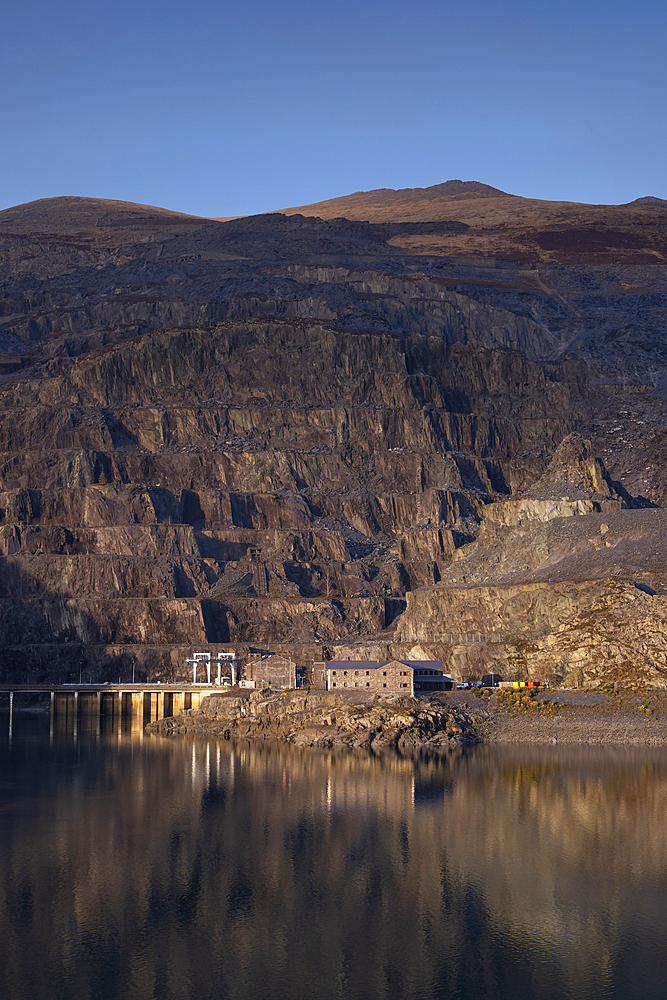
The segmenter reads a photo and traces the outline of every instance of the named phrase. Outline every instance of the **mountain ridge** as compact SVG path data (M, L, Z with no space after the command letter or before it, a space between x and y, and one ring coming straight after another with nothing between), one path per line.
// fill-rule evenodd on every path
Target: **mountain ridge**
M531 198L506 192L482 182L451 179L428 187L384 188L361 190L307 205L273 210L258 215L285 214L306 214L305 209L342 205L346 203L353 207L379 197L391 203L407 198L435 201L439 199L454 200L476 200L480 198L509 199L543 205L566 206L605 210L629 208L661 209L667 207L667 200L651 195L646 195L625 203L613 204L593 203ZM172 218L175 222L188 220L225 222L255 216L199 216L163 207L117 199L96 198L87 196L64 195L38 199L0 209L0 229L17 224L24 229L46 219L61 221L60 215L73 216L94 226L104 223L106 216L127 214L128 222L139 221L143 216L148 221L155 221L155 215ZM348 217L343 214L336 215L327 210L327 217Z

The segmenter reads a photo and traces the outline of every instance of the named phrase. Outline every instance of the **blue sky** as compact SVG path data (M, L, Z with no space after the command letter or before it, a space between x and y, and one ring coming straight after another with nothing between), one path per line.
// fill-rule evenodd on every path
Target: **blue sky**
M138 201L195 214L221 216L261 212L379 187L423 187L453 178L480 180L518 195L616 204L650 193L667 199L667 4L644 0L618 4L603 0L411 1L341 0L328 6L294 0L284 2L191 0L189 6L169 0L4 0L0 44L0 208L43 197L70 194Z

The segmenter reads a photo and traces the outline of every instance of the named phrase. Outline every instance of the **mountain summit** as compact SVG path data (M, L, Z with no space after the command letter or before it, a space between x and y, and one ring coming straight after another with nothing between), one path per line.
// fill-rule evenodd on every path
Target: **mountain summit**
M605 263L650 264L664 262L667 251L667 219L663 200L648 196L626 205L598 205L527 198L507 193L478 181L450 180L427 188L378 189L282 210L287 215L317 216L323 219L345 218L351 220L394 225L454 222L467 226L466 233L454 235L451 227L440 232L436 229L396 232L390 243L412 254L438 255L448 257L488 257L533 265L540 263Z

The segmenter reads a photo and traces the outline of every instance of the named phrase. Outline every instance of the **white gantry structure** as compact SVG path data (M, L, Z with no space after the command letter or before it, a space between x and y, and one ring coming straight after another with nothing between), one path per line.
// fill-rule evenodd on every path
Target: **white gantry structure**
M197 684L197 667L205 667L207 672L207 680L198 683L211 685L211 670L212 664L217 664L217 675L216 684L231 683L232 687L236 683L237 665L241 660L233 653L224 653L214 654L209 651L196 653L185 662L193 664L193 684ZM230 680L227 682L227 674L222 675L222 666L228 667Z

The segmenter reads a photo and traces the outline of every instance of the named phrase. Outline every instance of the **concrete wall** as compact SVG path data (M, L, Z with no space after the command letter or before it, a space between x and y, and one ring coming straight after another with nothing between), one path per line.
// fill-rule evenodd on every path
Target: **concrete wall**
M261 686L296 688L296 664L286 657L275 654L261 659L250 660L246 663L245 670L246 677L257 682Z
M314 661L311 666L306 669L305 682L306 685L315 689L322 690L326 688L326 661Z

